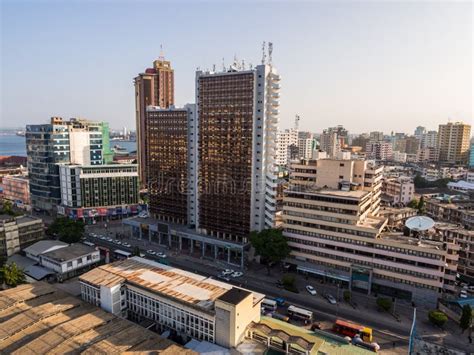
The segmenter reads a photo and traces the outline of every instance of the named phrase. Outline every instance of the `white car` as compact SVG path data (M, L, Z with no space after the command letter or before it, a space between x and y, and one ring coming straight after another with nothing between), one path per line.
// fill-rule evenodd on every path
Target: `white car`
M230 275L235 272L233 271L235 270L230 269L226 269L224 270L223 270L221 274L224 276Z
M156 252L152 250L147 250L146 253L152 255L156 255Z
M128 243L122 243L123 246L131 248L130 247L132 246Z
M154 254L161 258L166 258L167 257L165 253L160 252L156 252L158 253Z
M243 273L239 271L235 271L237 272L233 272L230 276L234 278L237 278L243 276Z
M326 298L330 304L337 304L337 301L336 300L332 295L328 294L327 296L326 294Z
M460 298L468 298L467 291L463 290L462 290L459 295Z
M309 285L308 286L307 284L306 289L308 292L309 293L312 295L317 295L317 292L313 286Z

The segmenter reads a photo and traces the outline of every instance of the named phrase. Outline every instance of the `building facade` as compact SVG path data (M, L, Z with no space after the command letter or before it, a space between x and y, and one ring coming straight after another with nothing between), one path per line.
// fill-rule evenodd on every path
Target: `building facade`
M389 197L390 203L393 206L405 206L414 199L415 189L413 179L406 177L401 177L394 179L384 179L382 187L382 190L385 195Z
M366 152L367 158L372 159L384 161L391 160L393 155L392 148L392 144L388 142L381 141L377 142L373 142L369 141L366 146ZM403 153L404 153L404 149L402 150L396 150Z
M247 326L252 322L259 322L261 305L264 295L253 292L212 279L137 257L101 266L85 274L80 277L82 299L116 315L127 318L138 323L146 321L151 329L161 332L168 330L174 331L184 339L194 339L215 343L227 348L234 347L243 340Z
M364 162L356 169L352 161L353 168L345 177L343 173L334 171L335 167L346 168L347 161L333 162L326 166L314 166L303 172L292 168L291 188L285 193L283 214L284 224L284 234L292 250L287 262L295 266L298 271L344 284L353 290L368 293L374 292L434 305L443 290L453 291L457 267L457 257L458 246L453 243L429 242L402 236L401 233L391 233L383 232L388 219L379 216L380 193L382 184L380 171Z
M86 166L71 164L62 164L58 166L61 184L61 203L58 209L59 213L70 217L89 221L93 219L106 219L112 217L120 217L138 213L139 192L138 177L138 168L136 164L125 165L125 164L92 165Z
M21 175L7 175L2 178L2 183L4 198L10 201L18 207L23 208L29 210L31 207L29 180L27 176Z
M341 126L337 126L335 127L331 127L324 130L320 137L320 150L327 152L328 156L332 158L338 157L337 155L348 143L348 131ZM302 158L307 158L306 156Z
M27 125L26 130L26 143L28 172L30 188L30 195L33 208L46 211L53 214L61 201L59 170L58 164L63 163L69 164L100 165L104 163L103 152L110 150L108 143L104 145L102 133L109 131L104 128L104 123L88 121L81 119L72 119L66 121L59 117L52 117L50 124L34 125Z
M146 184L146 177L145 172L147 148L146 133L146 108L149 106L157 106L161 108L167 108L174 104L174 70L172 69L170 61L165 61L163 57L153 61L153 67L146 69L144 73L140 73L134 80L135 90L136 130L137 152L139 171L140 183L143 188Z
M277 141L277 151L276 164L283 167L286 167L288 163L292 156L292 152L290 151L290 147L298 145L298 131L295 129L286 129L286 130L278 132Z
M469 156L469 145L471 130L471 126L460 122L450 123L439 125L438 138L439 161L443 163L454 164L467 164Z
M195 117L195 105L189 105L182 108L161 109L157 107L149 106L147 110L147 145L148 153L146 161L147 184L150 198L149 205L149 212L158 219L175 223L195 225L196 207L194 203L196 193L194 181L197 158L196 150L197 142L197 123Z
M196 72L196 91L198 134L197 186L198 192L196 203L198 210L196 221L197 231L218 238L246 242L250 231L263 229L274 225L275 220L277 185L276 146L279 106L280 77L272 65L265 64L249 70L233 66L226 72Z
M28 216L19 216L15 217L3 215L0 215L0 257L8 257L18 252L28 246L44 238L44 225L42 219Z

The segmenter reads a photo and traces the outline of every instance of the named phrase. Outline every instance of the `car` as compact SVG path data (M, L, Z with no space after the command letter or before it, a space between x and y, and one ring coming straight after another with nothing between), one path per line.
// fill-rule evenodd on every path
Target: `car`
M233 271L235 270L230 269L226 269L224 270L220 273L224 276L230 275L235 272Z
M117 245L122 245L122 242L118 240L114 240L113 243Z
M322 329L322 327L321 323L317 322L313 322L315 323L312 323L311 328L312 331L317 330L315 329L320 330Z
M460 294L459 295L460 298L468 298L467 291L465 290L461 290Z
M168 256L166 254L161 252L156 252L158 253L154 254L161 258L165 258Z
M239 271L235 271L237 272L233 272L230 276L234 278L237 278L243 276L243 273Z
M332 295L328 294L327 293L326 298L330 304L337 304L337 301L336 300Z
M283 306L286 302L286 300L284 298L280 297L276 298L275 297L274 302L275 300L278 306Z
M218 275L217 278L218 278L225 281L229 282L230 280L231 279L222 274Z
M146 253L152 255L156 255L156 252L152 250L147 250Z
M148 212L144 211L140 212L140 214L139 212L138 217L143 218L148 218L149 216Z
M317 295L317 292L313 286L309 285L308 286L307 284L306 289L308 292L309 293L312 295Z
M108 242L112 242L114 240L112 238L108 237L106 237L106 239Z
M122 245L129 248L132 247L129 243L124 242L123 244L122 242Z
M468 287L468 291L470 292L474 292L474 285L472 285Z

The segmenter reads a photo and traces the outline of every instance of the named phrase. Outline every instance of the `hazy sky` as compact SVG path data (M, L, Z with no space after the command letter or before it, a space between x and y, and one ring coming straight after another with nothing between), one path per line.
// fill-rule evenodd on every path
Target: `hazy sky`
M293 1L252 2L248 1L203 2L111 1L41 1L1 0L1 113L0 126L15 127L31 123L45 123L50 116L77 117L109 121L112 127L135 127L133 77L150 65L160 52L160 43L175 70L175 96L177 105L194 101L194 80L196 67L211 68L214 63L220 69L223 57L228 65L235 55L255 65L261 61L261 43L265 40L274 42L273 62L282 76L281 109L281 128L291 127L295 113L301 114L301 128L318 132L329 126L341 124L354 133L375 130L412 132L417 124L433 128L449 119L473 123L473 6L471 1L417 2L372 1L368 2L344 1L297 2Z

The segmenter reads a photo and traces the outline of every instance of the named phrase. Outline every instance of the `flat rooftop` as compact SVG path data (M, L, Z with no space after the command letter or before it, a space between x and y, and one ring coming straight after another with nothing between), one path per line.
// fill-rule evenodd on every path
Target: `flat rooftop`
M381 234L381 239L384 240L393 241L403 245L408 245L415 246L428 249L437 250L443 250L443 242L434 241L425 239L420 240L416 237L409 237L405 236L400 232L385 232Z
M360 190L354 190L348 191L335 189L325 188L303 187L298 186L296 189L289 189L288 192L293 192L308 193L338 197L361 199L369 193L368 191Z
M111 287L125 282L145 289L149 291L176 301L184 303L206 311L213 310L215 300L226 294L230 290L237 287L214 279L210 277L203 276L139 257L132 257L132 258L100 266L80 276L80 281L85 282L98 287L100 286ZM242 289L242 291L252 293L254 305L265 297L262 294Z
M73 244L68 246L50 251L43 254L42 255L54 260L61 262L67 261L68 260L75 259L82 256L87 255L95 251L95 248L86 245L81 243Z
M193 351L182 347L167 339L162 338L157 334L125 319L117 317L66 293L44 282L35 282L0 292L0 354L44 354L48 353L63 354L81 353L100 354L108 353L115 354L130 352L143 352L167 355L180 354L186 355L197 354Z

